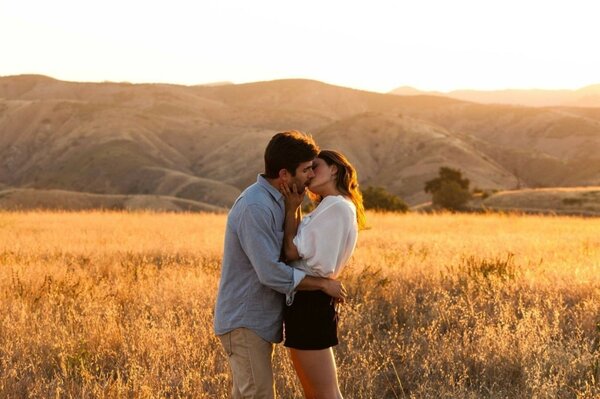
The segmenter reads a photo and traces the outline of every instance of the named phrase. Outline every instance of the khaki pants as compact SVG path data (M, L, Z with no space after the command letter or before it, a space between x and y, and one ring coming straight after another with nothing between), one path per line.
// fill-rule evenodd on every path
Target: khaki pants
M244 328L240 328L232 331L219 337L227 355L233 379L233 385L232 396L234 399L249 398L256 398L275 399L275 393L272 369L272 364L273 344L264 340L251 330Z

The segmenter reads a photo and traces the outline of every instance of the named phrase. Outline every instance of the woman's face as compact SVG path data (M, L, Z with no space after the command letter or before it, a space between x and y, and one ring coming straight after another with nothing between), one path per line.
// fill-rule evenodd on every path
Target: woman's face
M324 188L328 185L333 185L334 180L333 178L337 170L336 165L328 165L324 160L320 158L316 158L313 162L313 168L314 176L312 179L308 188L315 194L321 194Z

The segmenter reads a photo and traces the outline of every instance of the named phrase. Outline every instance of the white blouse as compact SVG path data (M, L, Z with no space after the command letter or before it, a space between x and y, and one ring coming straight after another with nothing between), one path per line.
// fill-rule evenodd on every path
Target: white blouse
M340 273L355 249L358 233L358 227L356 217L356 209L353 203L341 195L336 196L326 196L314 210L303 218L298 228L297 234L293 240L301 258L291 263L293 267L300 269L313 276L336 278Z

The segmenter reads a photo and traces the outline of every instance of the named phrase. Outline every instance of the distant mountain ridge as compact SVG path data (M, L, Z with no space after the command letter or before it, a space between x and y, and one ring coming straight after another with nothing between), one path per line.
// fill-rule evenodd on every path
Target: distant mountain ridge
M458 90L447 92L434 92L423 91L407 86L400 87L391 91L390 94L403 95L432 95L448 97L455 99L486 104L508 104L525 106L544 107L553 106L576 107L600 107L600 84L591 85L575 90L513 89L488 91L476 90Z
M194 212L200 211L218 213L223 213L226 209L203 203L184 199L165 196L151 195L124 195L94 194L60 190L50 190L21 188L0 190L0 209L11 210L26 210L33 209L56 210L90 210L94 209L115 210L146 210L179 212L183 211Z
M516 187L536 187L600 185L600 108L562 107L537 108L507 105L487 105L431 95L402 96L361 91L308 80L284 80L211 86L185 86L164 84L92 83L64 82L40 75L0 77L0 188L38 189L41 197L50 189L108 195L146 195L180 199L222 208L230 206L239 194L263 169L263 150L270 137L278 131L297 129L312 133L322 148L339 148L357 166L361 185L379 185L402 197L411 205L430 199L423 191L424 182L434 177L441 166L460 168L476 187L487 189L512 189Z

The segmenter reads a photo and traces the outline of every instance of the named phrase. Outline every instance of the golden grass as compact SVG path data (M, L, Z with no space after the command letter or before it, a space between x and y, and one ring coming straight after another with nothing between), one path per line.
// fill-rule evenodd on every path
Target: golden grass
M368 214L372 229L361 233L356 253L344 276L352 298L343 309L340 331L341 344L336 348L342 390L346 398L592 398L600 396L600 219L493 215L400 215ZM229 394L229 379L226 360L212 330L212 313L218 279L225 215L98 212L65 213L34 212L0 214L0 397L146 398L171 397L225 398ZM277 347L275 355L277 391L281 398L302 397L284 348Z

